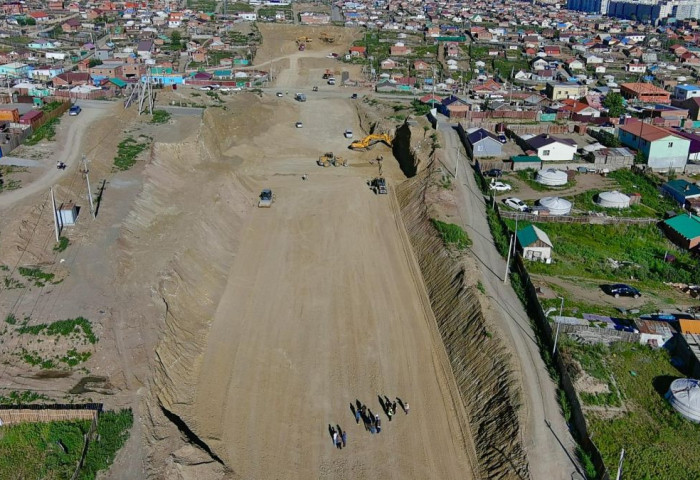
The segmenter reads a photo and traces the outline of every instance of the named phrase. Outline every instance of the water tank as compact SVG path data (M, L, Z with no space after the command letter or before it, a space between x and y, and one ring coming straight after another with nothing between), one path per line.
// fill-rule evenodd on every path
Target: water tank
M619 208L617 209L628 208L630 205L630 197L618 191L611 191L607 192L603 192L598 195L596 202L599 206L607 208Z
M679 378L672 382L668 391L665 396L675 410L687 419L696 423L700 423L700 381L695 379L683 378Z
M568 180L567 174L563 171L552 168L540 170L537 174L536 181L541 184L551 186L562 186L566 184Z
M550 215L566 215L570 213L572 207L572 203L565 199L558 197L544 197L539 200L539 205L548 209Z

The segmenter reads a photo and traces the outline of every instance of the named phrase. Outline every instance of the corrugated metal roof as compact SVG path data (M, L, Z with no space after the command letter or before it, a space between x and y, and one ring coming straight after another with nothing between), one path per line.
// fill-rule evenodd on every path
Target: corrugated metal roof
M695 238L700 237L700 217L690 214L688 215L682 214L666 220L665 219L664 223L685 238L690 240Z

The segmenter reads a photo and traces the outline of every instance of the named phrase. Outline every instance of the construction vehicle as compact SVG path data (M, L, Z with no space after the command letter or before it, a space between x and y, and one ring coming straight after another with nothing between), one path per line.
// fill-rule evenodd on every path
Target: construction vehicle
M326 69L325 73L324 73L322 78L325 80L326 80L334 76L334 72L332 70Z
M337 156L332 152L327 152L320 156L318 162L317 160L317 165L325 167L331 166L348 166L347 161L341 157Z
M353 150L366 150L370 149L373 145L379 142L385 142L390 148L392 145L392 137L388 134L385 133L381 134L372 134L367 136L361 140L355 141L348 147Z
M387 194L388 192L386 184L386 180L382 177L376 177L371 181L370 186L372 190L373 190L375 194Z
M301 36L296 38L296 43L299 44L306 43L310 43L312 42L312 38L304 36Z
M272 204L273 200L273 195L271 189L263 189L260 194L259 199L258 208L270 208Z
M302 93L296 93L294 99L300 102L306 102L306 95Z
M335 41L335 37L326 32L321 32L319 38L323 41L327 43L334 43Z

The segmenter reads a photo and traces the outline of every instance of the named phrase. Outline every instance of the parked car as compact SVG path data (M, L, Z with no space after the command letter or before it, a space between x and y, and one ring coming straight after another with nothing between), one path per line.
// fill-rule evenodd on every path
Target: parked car
M240 91L243 89L240 87L221 87L220 90L222 92L233 92Z
M312 91L314 92L318 92L318 86L313 86Z
M199 90L204 91L211 91L212 89L212 87L210 86L203 86L199 88Z
M276 92L276 96L278 97L282 97L284 96L282 92Z
M515 197L509 197L505 199L504 198L503 203L510 208L523 212L528 212L529 208L523 201Z
M492 168L486 172L486 176L494 178L500 178L503 174L502 169Z
M77 105L74 105L70 107L69 114L71 116L76 116L80 114L82 109L81 108L81 107Z
M490 189L499 192L504 192L509 191L512 189L511 185L503 182L497 181L492 181L489 186Z
M351 96L351 99L357 99L358 97L357 93L353 93Z
M497 138L503 144L507 143L507 138L505 134L499 134Z
M614 284L612 285L605 285L601 287L605 293L614 297L617 298L621 296L628 296L638 298L641 296L641 292L637 289L626 284Z
M295 123L295 127L297 128L301 128L303 127L303 123L300 121L299 121Z
M353 133L352 130L348 129L347 128L344 133L345 138L351 138L353 137Z

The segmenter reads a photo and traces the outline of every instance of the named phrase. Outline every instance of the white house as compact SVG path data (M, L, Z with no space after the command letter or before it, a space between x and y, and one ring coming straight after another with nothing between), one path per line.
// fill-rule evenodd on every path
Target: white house
M532 136L528 138L522 137L526 142L536 153L542 161L572 161L577 148L577 144L570 139L554 137L548 134L541 134L536 136Z
M256 21L257 19L257 13L253 12L242 12L238 13L238 18L244 21Z
M642 73L646 72L646 64L638 63L629 63L627 66L627 71L631 73Z
M517 242L523 258L533 261L542 261L547 262L551 261L551 253L553 245L547 234L534 225L530 225L516 232Z

